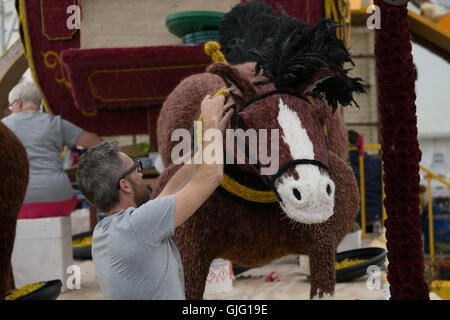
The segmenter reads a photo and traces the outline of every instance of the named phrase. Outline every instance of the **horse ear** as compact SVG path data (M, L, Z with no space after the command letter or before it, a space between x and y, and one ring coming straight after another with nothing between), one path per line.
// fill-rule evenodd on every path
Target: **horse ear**
M297 86L295 90L300 94L305 96L312 95L315 89L317 89L317 86L324 81L332 77L339 75L339 72L338 72L326 67L321 67L317 73L315 74L310 82L303 83Z
M254 86L251 81L247 78L235 67L231 65L222 63L215 63L208 67L207 72L215 74L221 77L227 87L226 91L227 90L230 94L235 102L240 105L253 98L257 96L256 90Z
M348 76L348 73L351 69L338 70L326 67L322 67L313 77L312 81L297 86L296 91L302 95L306 96L310 95L314 98L325 98L334 112L338 107L338 103L344 106L351 105L353 102L359 109L359 106L353 98L353 93L361 94L366 92L361 78L353 78Z

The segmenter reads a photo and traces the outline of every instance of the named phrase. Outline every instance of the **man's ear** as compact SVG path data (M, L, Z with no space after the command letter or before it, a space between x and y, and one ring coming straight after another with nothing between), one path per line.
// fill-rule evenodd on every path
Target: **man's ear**
M21 111L23 106L23 100L21 98L17 98L16 100L17 108L20 112Z
M230 94L238 106L240 106L247 101L257 96L256 90L254 86L251 81L242 75L236 68L231 65L222 63L215 63L208 67L207 72L215 74L221 77L227 87L226 91L227 90Z
M126 193L128 193L132 191L132 188L130 182L124 178L120 180L119 184L120 190L121 190Z

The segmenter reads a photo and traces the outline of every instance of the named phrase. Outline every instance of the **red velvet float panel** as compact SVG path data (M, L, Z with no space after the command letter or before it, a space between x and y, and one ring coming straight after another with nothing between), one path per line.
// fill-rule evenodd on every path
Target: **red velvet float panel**
M311 26L318 20L324 17L323 0L304 0L300 1L296 0L264 0L273 6L276 10L278 12L277 4L281 5L286 12L291 16L295 17L299 20L304 22ZM249 2L247 1L241 1L244 2Z
M149 76L149 68L156 67L156 63L150 65L138 59L147 59L143 51L134 56L130 51L123 54L122 61L126 55L131 58L130 65L113 65L108 68L139 68L127 77L106 72L98 72L91 76L92 90L88 80L90 73L83 79L82 74L88 66L93 70L105 70L104 61L96 61L100 65L94 68L94 61L84 63L74 70L71 65L77 63L68 57L77 53L65 52L80 48L80 34L78 30L69 30L66 23L71 14L67 12L67 7L74 4L83 5L77 0L17 0L20 13L20 26L24 32L24 45L33 75L44 96L45 104L51 112L87 130L103 135L139 134L147 133L157 114L156 110L144 110L142 106L160 104L164 96L173 89L173 84L177 82L174 78L166 78L161 70L155 70L154 76ZM322 0L277 0L289 14L311 24L323 16ZM198 50L198 55L183 55L183 51L179 52L160 48L159 67L195 65L209 62L208 57L199 49L188 48L185 50ZM180 80L191 73L202 71L201 67L197 69L173 69L166 75L172 75ZM113 108L119 106L133 106L138 108L121 110ZM173 58L180 53L179 61L164 61L164 58ZM105 52L98 52L95 56L112 57ZM97 108L93 113L88 107L104 106L106 108ZM61 54L64 50L65 57L66 66L63 65ZM274 6L276 1L268 0Z
M69 80L71 84L76 108L83 109L125 107L138 107L157 106L161 105L169 94L181 80L190 75L197 73L204 72L206 67L211 63L211 58L205 54L203 44L193 46L162 46L123 48L77 49L63 50L61 56Z
M127 106L133 105L141 108L134 108L120 109L108 108L91 110L78 108L75 104L84 101L83 92L77 87L82 84L77 81L70 82L77 78L77 73L70 72L71 81L69 78L69 70L64 67L61 57L62 51L80 49L80 34L78 29L69 30L66 23L71 14L65 13L69 5L80 4L77 0L18 0L20 15L19 25L24 32L23 42L29 64L37 84L43 93L45 104L52 113L72 122L86 130L103 135L144 134L155 131L154 127L159 110L155 108L146 110L142 107L150 102L145 100L127 102ZM187 68L181 72L175 73L179 80L162 78L161 73L152 81L145 80L141 85L136 78L145 78L148 74L136 73L133 78L134 85L129 80L96 74L93 80L96 95L108 99L119 99L132 97L141 99L157 93L162 96L173 89L173 84L188 75ZM183 55L184 51L173 51L168 48L159 51L161 55L158 62L160 67L209 63L209 59L200 47L196 49L189 48L185 50L197 50L197 55ZM156 61L152 64L147 64L147 53L143 51L132 53L132 49L128 49L127 54L131 61L125 68L148 68L156 66ZM114 65L115 61L110 61L111 65L103 65L108 55L93 55L101 61L91 61L92 69L95 62L101 64L100 70L107 68L121 68L125 65ZM163 88L164 84L169 85L160 92L150 91L148 96L144 95L144 89L156 87ZM77 72L85 71L89 63L84 63ZM204 70L204 68L193 68L188 71L194 73ZM132 92L128 94L123 91L128 87ZM124 105L125 101L120 103L107 105ZM107 88L111 84L115 84L114 88ZM84 93L91 95L91 90ZM157 105L156 99L151 102ZM112 81L103 84L102 81ZM194 61L189 60L194 56ZM101 105L97 102L94 106ZM167 57L168 61L163 60Z

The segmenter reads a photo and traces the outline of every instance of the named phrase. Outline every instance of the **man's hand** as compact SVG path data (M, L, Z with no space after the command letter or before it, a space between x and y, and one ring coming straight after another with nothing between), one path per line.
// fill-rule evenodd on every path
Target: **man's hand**
M176 201L174 221L175 227L177 227L186 221L210 196L223 180L223 143L222 139L214 139L203 144L202 150L199 150L200 155L206 148L206 146L213 147L218 162L210 163L203 161L193 175L192 179L176 192ZM224 105L225 100L224 96L220 96L212 98L208 94L203 100L201 104L201 109L203 125L203 131L211 129L219 130L223 134L233 113L231 107L234 102L230 102ZM185 166L178 171L188 170ZM178 172L171 180L178 174Z
M232 107L234 103L231 99L228 103L224 105L225 99L224 95L220 95L214 98L209 95L207 95L203 100L201 104L201 111L203 123L204 130L213 129L219 129L223 134L233 113Z

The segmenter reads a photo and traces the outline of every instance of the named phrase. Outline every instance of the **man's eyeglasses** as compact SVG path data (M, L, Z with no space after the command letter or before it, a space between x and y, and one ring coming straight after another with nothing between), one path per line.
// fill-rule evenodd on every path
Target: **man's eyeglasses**
M126 177L126 176L130 174L134 171L136 170L137 173L141 173L143 170L143 166L141 161L140 160L136 161L134 165L120 177L118 181L118 186L120 190L120 181Z
M8 106L8 109L11 110L12 110L13 106L17 100L12 101Z

